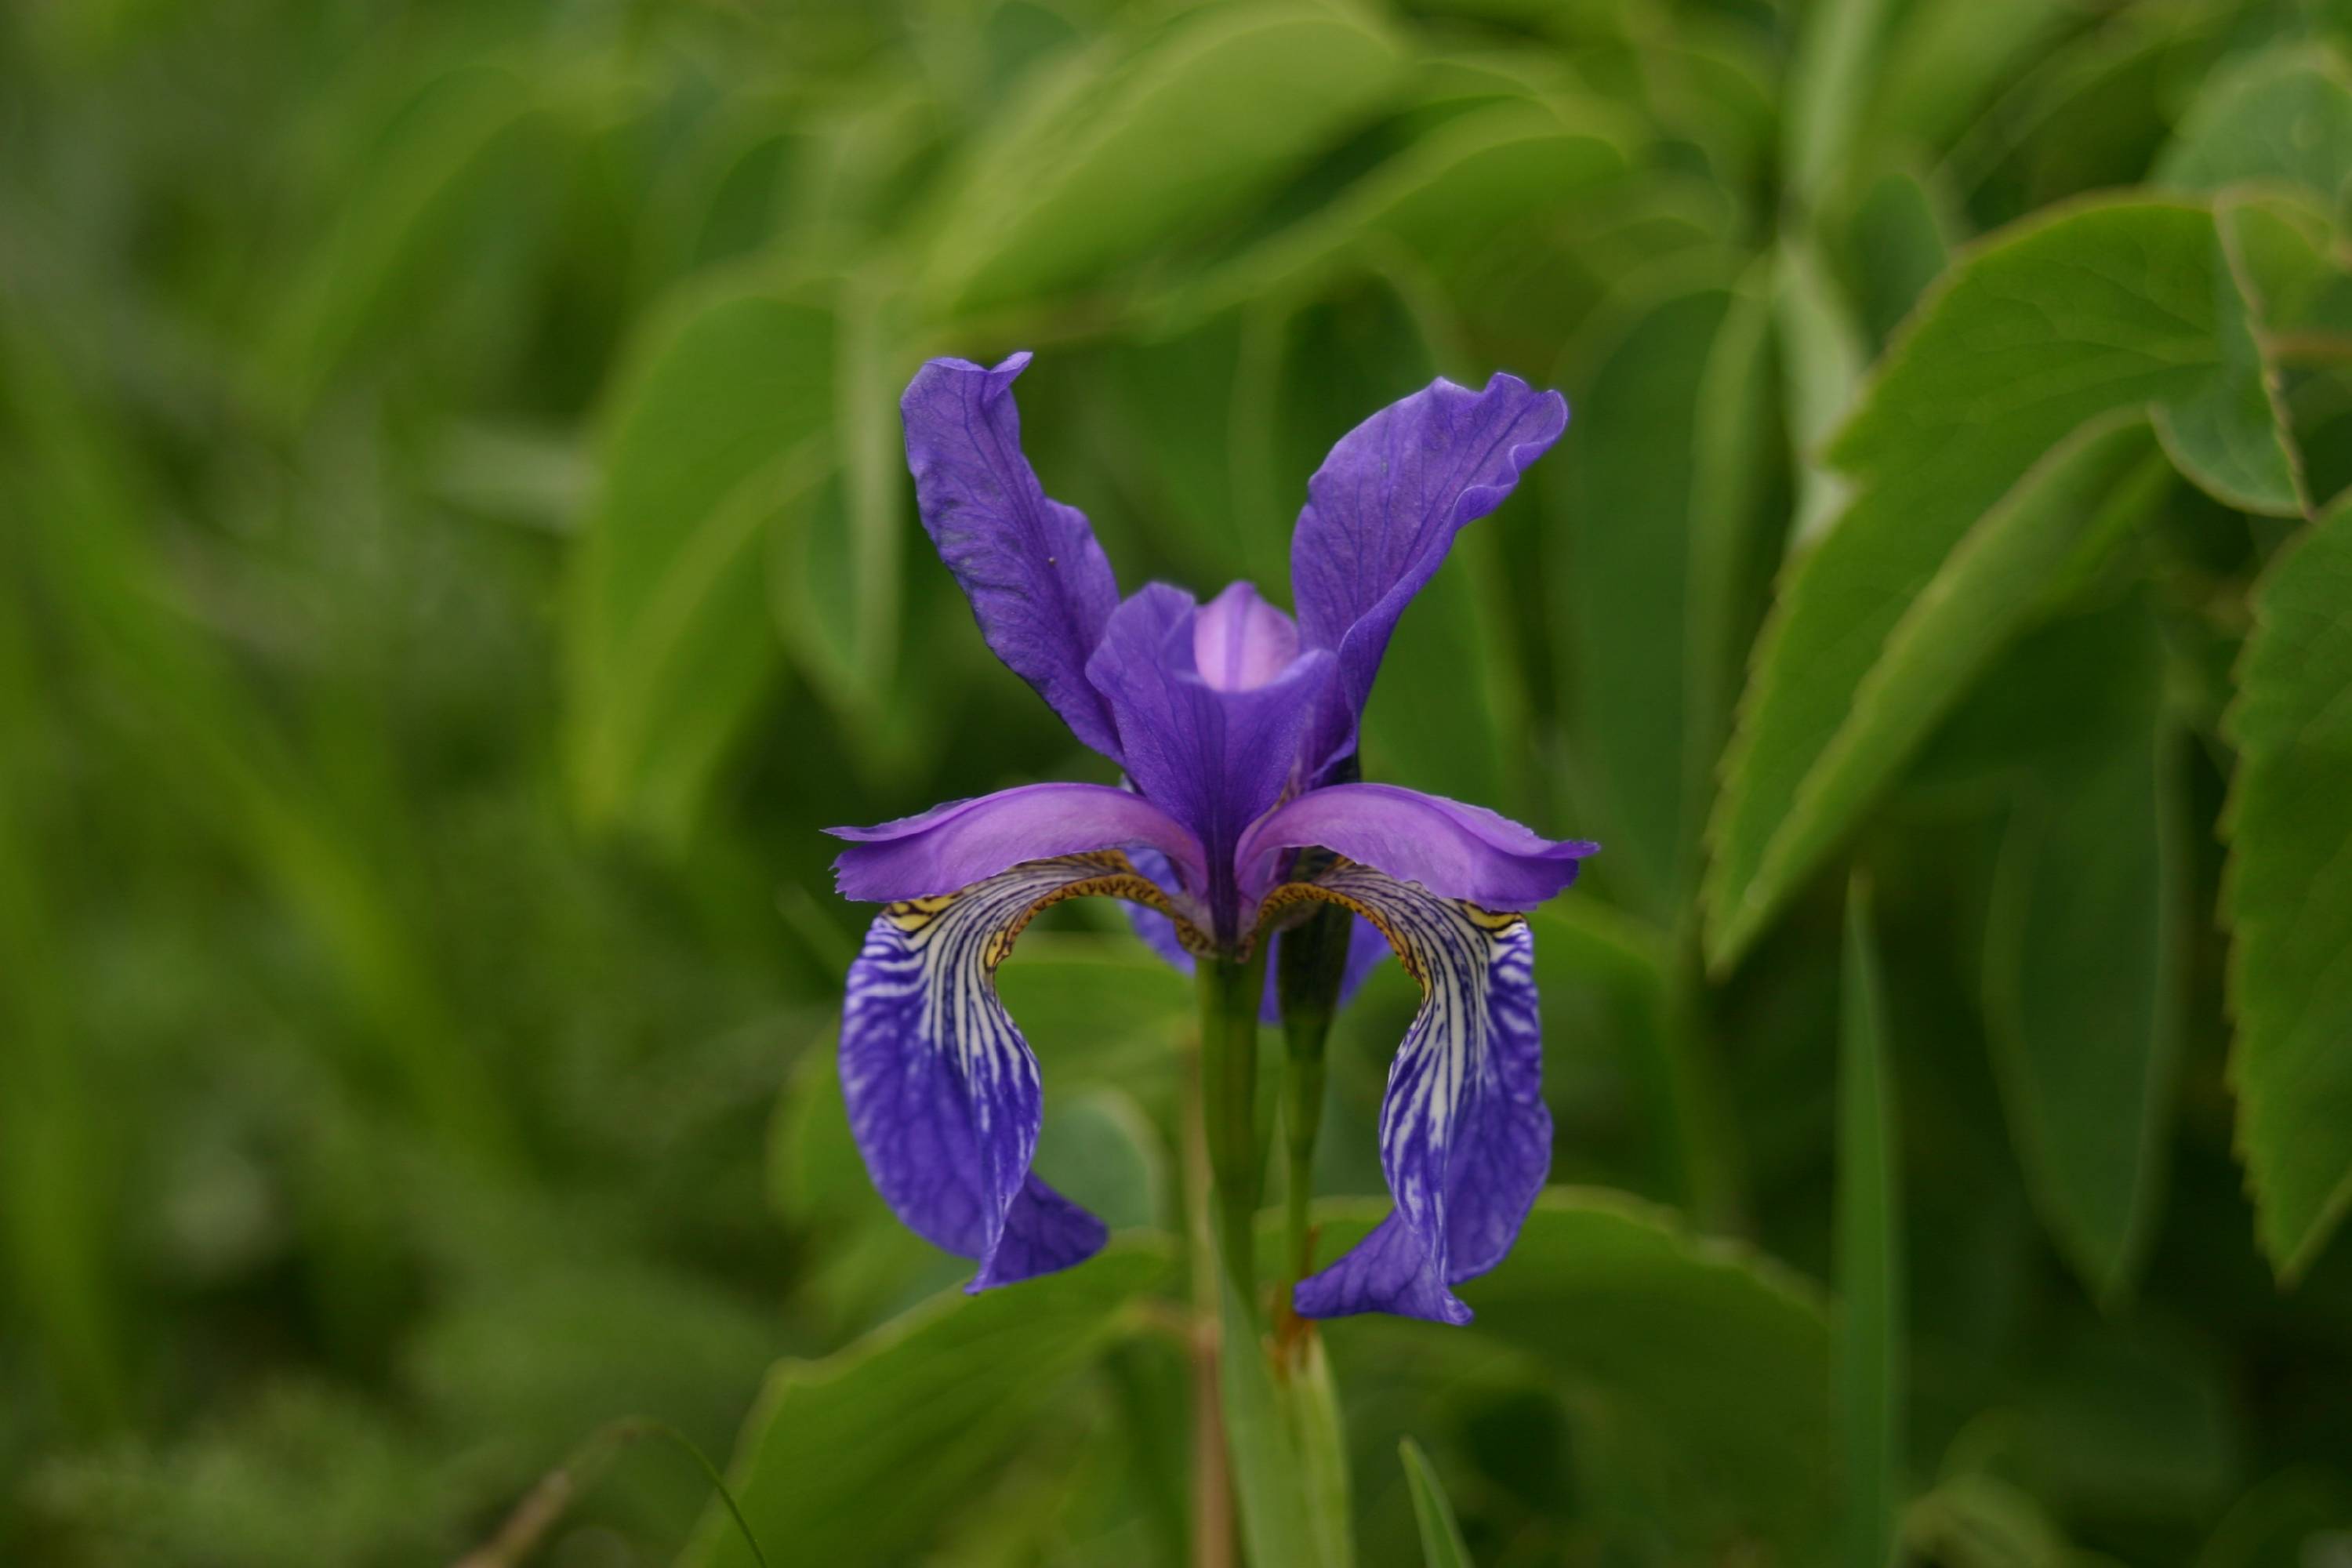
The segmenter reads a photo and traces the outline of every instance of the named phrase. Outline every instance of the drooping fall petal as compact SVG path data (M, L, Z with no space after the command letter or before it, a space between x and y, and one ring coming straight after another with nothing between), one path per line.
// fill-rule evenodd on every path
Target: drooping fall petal
M1551 1121L1540 1093L1540 1021L1532 971L1532 939L1525 919L1444 898L1368 868L1342 862L1312 883L1287 883L1267 905L1312 897L1343 903L1377 924L1423 991L1423 1000L1393 1060L1379 1122L1383 1167L1396 1206L1390 1216L1333 1265L1298 1283L1296 1310L1308 1318L1380 1311L1461 1324L1472 1316L1452 1288L1495 1267L1507 1254L1549 1171Z
M996 994L993 973L1034 911L1068 898L1097 894L1159 902L1160 895L1121 856L1110 852L1025 862L953 893L890 904L876 918L848 975L838 1058L851 1129L877 1188L903 1223L941 1247L978 1262L972 1291L1071 1266L1100 1249L1108 1235L1101 1222L1054 1191L1030 1171L1043 1116L1038 1061Z

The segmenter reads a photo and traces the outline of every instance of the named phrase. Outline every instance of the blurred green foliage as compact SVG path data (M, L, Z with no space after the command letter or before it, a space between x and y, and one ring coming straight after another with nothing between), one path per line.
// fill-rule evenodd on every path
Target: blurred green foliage
M1133 1235L1087 1269L965 1303L960 1266L895 1226L863 1182L831 1071L832 1012L862 914L831 897L822 827L1102 766L991 658L912 521L894 402L920 357L1035 348L1024 428L1049 489L1089 511L1124 576L1284 585L1289 523L1330 440L1428 377L1510 368L1570 394L1570 434L1405 619L1365 730L1367 771L1607 844L1580 890L1535 918L1559 1181L1464 1330L1346 1321L1272 1463L1313 1468L1335 1388L1362 1563L1770 1563L2131 1564L2309 1568L2351 1552L2352 1165L2352 11L2336 0L909 0L886 5L37 0L0 12L0 1562L388 1565L458 1560L616 1417L665 1420L724 1458L772 1562L1174 1564L1188 1553L1186 1301L1166 1234L1181 1230L1187 988L1104 918L1057 912L1003 975L1053 1083L1042 1169ZM740 1553L690 1463L646 1445L606 1458L529 1560L581 1568ZM1322 1152L1326 1256L1381 1213L1373 1109L1412 990L1391 967L1342 1022Z

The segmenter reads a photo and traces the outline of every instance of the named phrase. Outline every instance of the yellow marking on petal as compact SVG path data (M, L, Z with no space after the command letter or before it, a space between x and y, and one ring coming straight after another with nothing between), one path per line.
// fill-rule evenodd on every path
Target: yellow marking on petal
M1003 962L1027 924L1040 911L1055 904L1079 897L1106 896L1119 898L1149 907L1172 919L1182 945L1196 953L1213 951L1208 938L1180 915L1162 890L1137 870L1123 851L1103 850L1024 862L958 891L895 901L886 906L881 914L893 927L909 937L919 934L977 889L1047 865L1092 867L1101 874L1053 886L989 937L982 952L984 966L992 972Z
M1266 934L1276 915L1310 902L1328 902L1342 906L1368 920L1387 941L1409 975L1426 991L1430 984L1415 943L1402 937L1385 910L1358 897L1318 881L1288 881L1273 889L1261 902L1258 921L1250 940L1252 947ZM1484 930L1498 935L1523 922L1524 915L1516 912L1489 910L1462 900L1444 900L1470 921ZM1353 868L1356 864L1341 857L1319 874L1325 878Z
M992 971L1001 963L1031 920L1043 910L1067 900L1090 896L1108 896L1124 899L1156 910L1177 920L1180 932L1190 929L1156 886L1132 869L1066 884L1045 894L992 938L984 960Z

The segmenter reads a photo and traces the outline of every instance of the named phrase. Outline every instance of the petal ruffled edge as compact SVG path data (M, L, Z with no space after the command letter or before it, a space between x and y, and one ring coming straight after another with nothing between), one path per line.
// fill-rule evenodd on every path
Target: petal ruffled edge
M1276 860L1281 850L1316 846L1425 889L1442 898L1462 900L1491 909L1522 910L1537 907L1574 883L1581 858L1598 852L1599 845L1586 840L1550 841L1491 810L1389 784L1352 783L1307 792L1265 816L1244 834L1237 857L1245 894L1261 893L1273 878Z
M1308 483L1308 500L1295 527L1291 553L1292 587L1300 634L1307 646L1332 648L1340 658L1339 678L1318 710L1308 760L1311 771L1354 749L1357 724L1391 637L1405 607L1436 573L1459 529L1499 508L1526 469L1555 444L1570 420L1567 402L1558 392L1536 390L1517 376L1497 372L1477 391L1441 379L1374 414L1340 438Z
M1146 846L1171 860L1189 889L1203 883L1207 872L1199 844L1182 826L1137 794L1102 784L1045 782L945 804L916 816L868 827L833 827L824 831L851 843L835 861L836 889L845 898L877 901L926 897L960 890L1021 862L1098 850Z

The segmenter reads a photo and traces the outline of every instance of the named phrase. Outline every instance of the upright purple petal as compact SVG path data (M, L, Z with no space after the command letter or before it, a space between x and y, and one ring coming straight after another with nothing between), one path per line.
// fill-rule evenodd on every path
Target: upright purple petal
M1244 691L1267 684L1286 669L1298 654L1298 631L1289 616L1263 599L1252 584L1237 581L1197 611L1192 639L1195 666L1202 679L1217 691Z
M1581 858L1598 851L1590 840L1549 841L1490 810L1391 785L1358 783L1315 789L1290 801L1249 828L1238 853L1244 895L1261 892L1281 850L1316 845L1449 899L1459 899L1491 909L1523 911L1541 904L1573 883Z
M1118 760L1117 735L1102 699L1084 676L1086 664L1119 598L1114 574L1083 513L1046 497L1021 447L1018 411L1010 387L1032 357L1021 352L990 370L960 359L934 359L921 367L901 399L908 457L923 526L968 596L988 646L1041 694L1085 744Z
M840 1070L852 1131L877 1189L899 1219L937 1246L978 1261L972 1291L1082 1262L1105 1244L1103 1223L1057 1194L1029 1171L1043 1115L1037 1060L997 996L992 973L1032 913L1046 904L1084 894L1157 898L1150 886L1118 856L1087 856L1028 862L950 895L892 904L877 917L848 976L840 1041Z
M1292 584L1301 637L1307 647L1334 649L1339 659L1339 675L1318 713L1309 745L1315 768L1353 749L1357 725L1392 631L1408 603L1434 574L1460 527L1497 509L1521 474L1558 439L1568 421L1567 404L1557 392L1537 392L1515 376L1497 373L1479 393L1443 380L1380 411L1340 439L1311 480L1292 543Z
M1322 897L1343 902L1379 924L1425 995L1392 1064L1379 1123L1383 1169L1397 1207L1378 1227L1331 1266L1298 1283L1293 1303L1303 1316L1322 1318L1375 1310L1460 1324L1473 1315L1452 1288L1495 1267L1506 1255L1549 1173L1552 1122L1540 1093L1540 1020L1532 973L1532 941L1526 921L1443 898L1362 866L1342 864L1311 884L1294 884L1278 897Z
M1301 741L1316 703L1330 678L1333 656L1320 649L1300 654L1277 673L1247 689L1220 689L1197 670L1197 605L1189 595L1164 584L1150 584L1128 600L1115 614L1087 669L1114 715L1128 774L1141 794L1190 830L1201 846L1206 867L1206 884L1193 890L1208 904L1215 937L1227 942L1238 936L1239 901L1234 877L1234 852L1246 826L1274 805L1296 781Z
M826 831L853 844L835 859L836 889L846 898L880 901L952 892L1025 860L1103 849L1146 846L1179 867L1181 876L1197 885L1206 876L1199 845L1186 829L1136 794L1104 785L1077 783L1045 783L942 805L919 815L870 827L835 827Z

